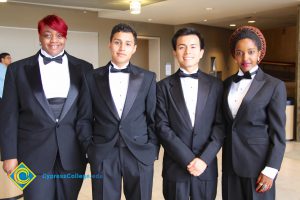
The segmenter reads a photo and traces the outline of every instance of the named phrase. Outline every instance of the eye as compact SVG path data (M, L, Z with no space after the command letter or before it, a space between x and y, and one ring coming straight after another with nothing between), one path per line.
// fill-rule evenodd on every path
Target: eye
M120 42L117 40L116 39L113 43L116 45L120 45Z
M57 39L63 39L63 38L62 34L57 34L56 38L57 36Z
M48 34L46 33L42 36L46 39L51 39L52 35L51 37L51 34Z
M125 46L131 46L131 43L129 42L125 44L127 45Z
M238 56L243 56L243 52L241 51L235 51L235 56L240 57Z
M253 55L257 52L254 50L249 50L248 53L249 55Z

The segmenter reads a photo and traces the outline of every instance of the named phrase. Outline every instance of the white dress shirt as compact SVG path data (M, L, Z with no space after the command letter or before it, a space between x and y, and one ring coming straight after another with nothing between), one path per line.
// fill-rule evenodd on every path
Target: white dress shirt
M186 106L188 110L189 115L192 125L193 126L194 126L196 110L197 101L198 91L198 79L196 79L189 77L182 77L180 78L183 94ZM199 70L198 69L191 73L189 73L185 70L181 68L180 68L184 73L189 74L195 73Z
M235 118L241 104L250 87L253 80L256 74L252 74L254 75L251 75L252 79L243 79L236 83L234 82L232 82L228 97L228 104L232 114L233 118ZM262 172L265 176L267 176L272 179L274 179L276 176L279 170L266 166ZM249 72L251 73L256 71L257 69L258 71L258 66L254 66ZM239 69L238 75L242 76L244 73Z
M38 60L39 64L41 77L43 89L46 97L47 99L52 98L66 98L68 94L70 86L70 77L69 72L68 59L66 55L63 56L62 60L63 60L62 64L53 61L45 65L43 61L43 58L40 54ZM41 48L41 53L45 56L50 58L54 58L48 54L43 50ZM64 52L63 50L58 56L63 54Z
M110 66L109 71L109 84L112 97L118 113L119 117L121 118L124 107L125 102L128 88L129 80L130 73L121 73L123 72L112 73L110 72L110 68L113 66ZM121 67L117 67L113 62L111 62L115 69L125 69L128 65L129 63Z

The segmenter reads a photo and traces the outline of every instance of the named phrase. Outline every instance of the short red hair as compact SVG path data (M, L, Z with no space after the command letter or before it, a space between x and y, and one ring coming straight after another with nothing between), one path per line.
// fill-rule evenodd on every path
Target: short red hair
M66 38L68 29L68 27L64 20L61 18L55 15L49 15L45 17L38 22L38 30L39 34L41 34L45 26L47 26L56 31L62 34L63 37Z

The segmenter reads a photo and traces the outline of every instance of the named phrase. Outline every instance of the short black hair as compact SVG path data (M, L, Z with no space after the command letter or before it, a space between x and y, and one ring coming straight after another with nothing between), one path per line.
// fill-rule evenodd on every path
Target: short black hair
M135 46L137 43L137 34L135 30L131 27L129 25L122 23L118 23L120 24L115 25L112 30L111 33L110 38L110 42L111 42L113 37L115 33L120 32L132 33L134 38Z
M2 53L0 55L0 61L2 64L2 59L5 59L6 56L10 56L10 54L6 52Z
M176 49L177 39L182 36L191 35L196 35L199 39L200 45L200 49L204 49L204 40L199 31L198 32L195 28L189 27L184 27L186 28L182 28L177 31L172 38L172 45L174 52Z
M248 39L252 40L255 44L258 50L260 51L262 48L261 40L259 38L254 32L248 29L243 29L231 38L230 43L230 50L232 54L233 55L234 55L235 49L238 42L243 39Z

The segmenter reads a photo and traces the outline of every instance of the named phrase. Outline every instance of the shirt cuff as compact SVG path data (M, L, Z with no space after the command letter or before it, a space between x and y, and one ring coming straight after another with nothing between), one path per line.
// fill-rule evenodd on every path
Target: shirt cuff
M272 179L274 179L276 176L278 172L278 170L277 169L266 166L263 170L262 173L264 175Z

